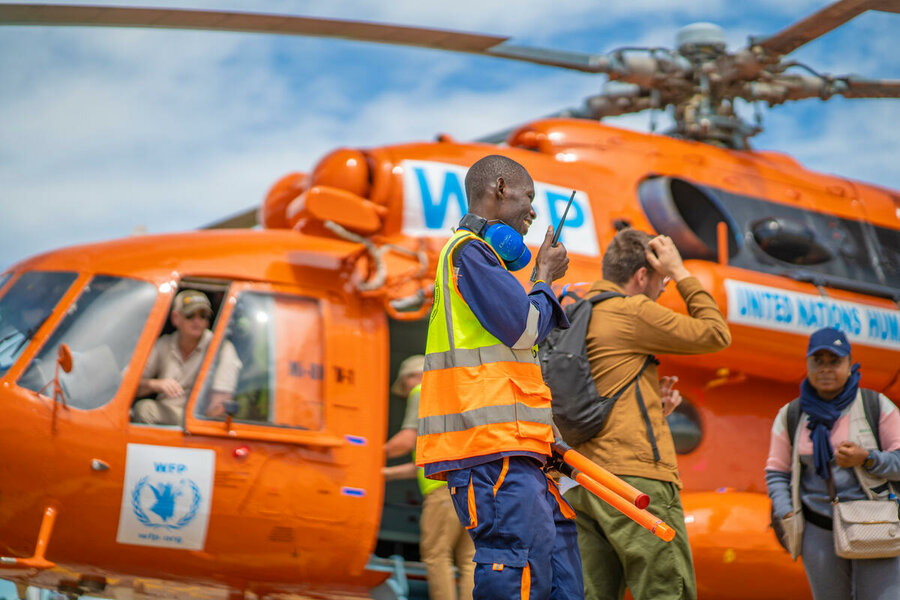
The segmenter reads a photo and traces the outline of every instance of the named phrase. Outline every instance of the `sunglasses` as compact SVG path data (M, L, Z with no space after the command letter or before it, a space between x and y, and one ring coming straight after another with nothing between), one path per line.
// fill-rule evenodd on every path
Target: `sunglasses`
M200 310L202 311L197 311L190 315L185 315L185 318L189 320L197 319L198 317L204 320L210 320L212 315L209 312Z

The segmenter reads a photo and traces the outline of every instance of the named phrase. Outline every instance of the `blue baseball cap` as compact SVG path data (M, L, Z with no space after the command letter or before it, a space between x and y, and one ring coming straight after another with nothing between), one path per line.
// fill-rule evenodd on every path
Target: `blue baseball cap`
M816 331L810 336L807 353L807 357L812 355L816 352L822 350L826 350L840 357L848 356L851 352L851 345L844 333L834 328L823 328Z

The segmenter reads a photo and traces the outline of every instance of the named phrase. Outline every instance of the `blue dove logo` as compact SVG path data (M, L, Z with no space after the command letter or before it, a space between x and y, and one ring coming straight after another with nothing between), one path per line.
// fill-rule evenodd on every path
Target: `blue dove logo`
M162 528L170 530L176 530L185 527L196 517L202 498L201 490L192 479L182 479L177 482L158 482L154 485L150 483L148 475L139 480L134 487L131 495L133 512L140 523L145 526L152 528ZM179 518L175 519L177 513L184 510L175 501L187 491L191 496L191 502L189 507ZM148 487L152 494L142 493Z
M172 483L165 483L158 487L151 484L149 486L156 498L156 503L149 509L154 513L158 515L163 521L167 521L174 514L175 506L175 499L182 494L180 490L175 490Z

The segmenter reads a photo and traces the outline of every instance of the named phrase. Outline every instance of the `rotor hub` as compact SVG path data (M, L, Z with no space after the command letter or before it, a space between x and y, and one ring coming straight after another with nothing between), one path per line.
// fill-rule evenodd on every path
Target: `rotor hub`
M726 46L725 34L722 28L712 23L706 22L698 22L684 27L677 32L676 41L679 52L690 60L694 61L714 58L724 53Z

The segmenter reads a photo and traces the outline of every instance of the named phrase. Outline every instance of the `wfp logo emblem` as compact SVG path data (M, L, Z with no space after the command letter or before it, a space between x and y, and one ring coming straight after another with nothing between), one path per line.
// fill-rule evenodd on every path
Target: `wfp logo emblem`
M148 475L139 480L132 490L131 501L133 512L140 523L146 527L170 530L178 530L188 525L196 516L202 500L202 494L197 484L192 479L181 479L177 481L163 481L151 482ZM189 503L184 500L178 502L179 498L189 499Z

